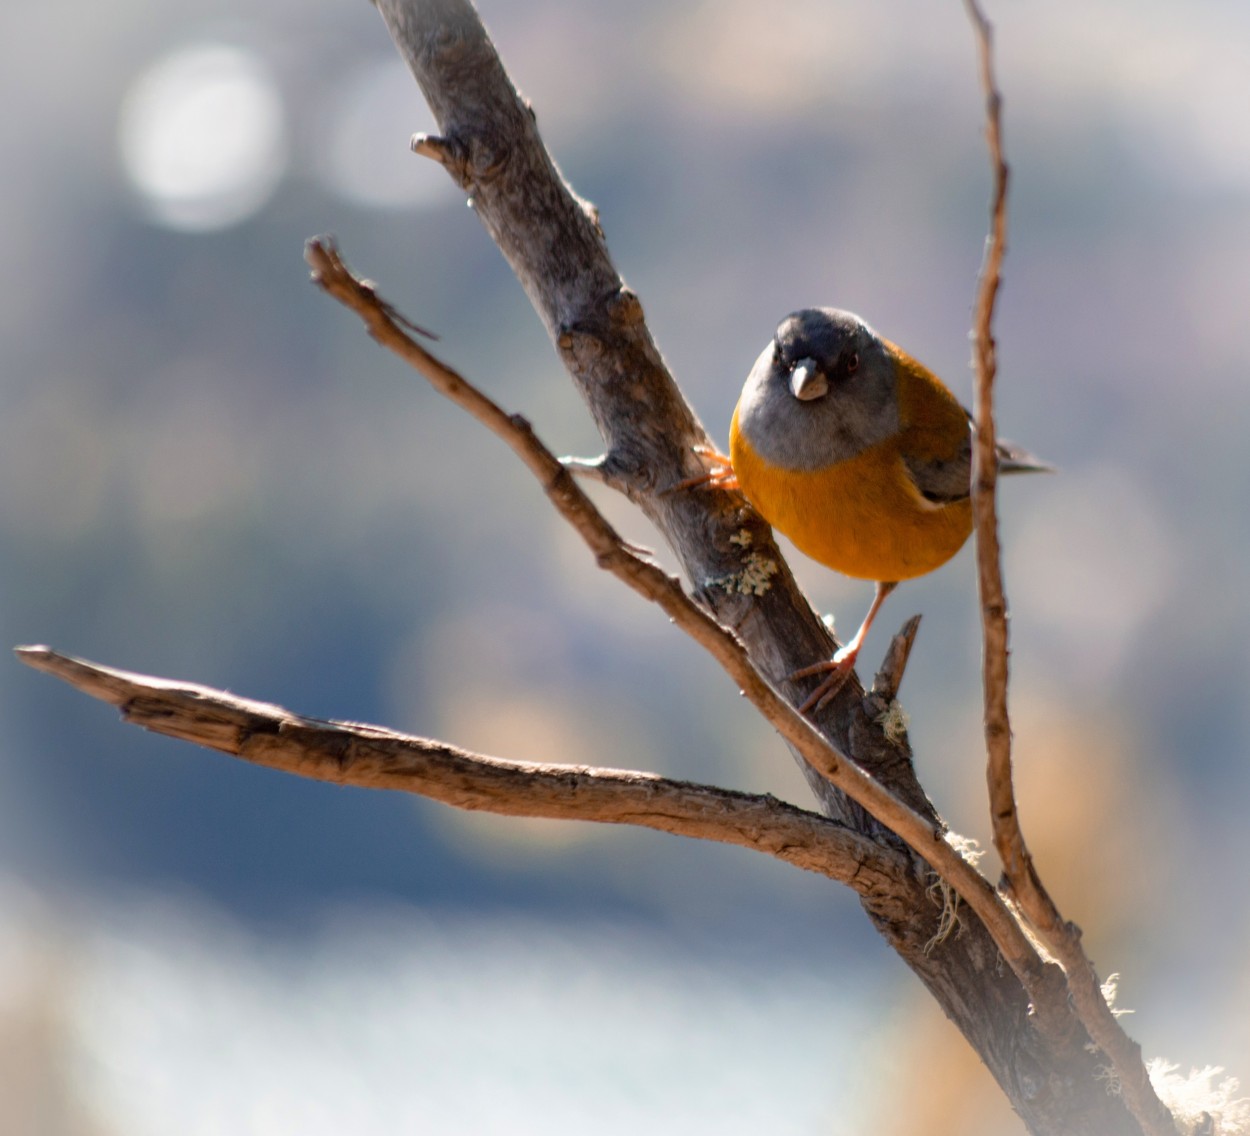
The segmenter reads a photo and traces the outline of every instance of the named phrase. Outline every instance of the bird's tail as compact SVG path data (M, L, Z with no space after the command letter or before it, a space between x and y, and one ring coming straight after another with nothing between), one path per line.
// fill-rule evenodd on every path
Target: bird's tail
M1030 452L1011 442L1000 439L995 443L1000 473L1036 472L1057 472L1057 467L1039 458Z

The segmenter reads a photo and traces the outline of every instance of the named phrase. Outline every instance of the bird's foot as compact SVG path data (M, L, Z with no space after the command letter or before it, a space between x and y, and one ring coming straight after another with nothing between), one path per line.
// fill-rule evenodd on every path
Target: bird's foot
M844 686L854 673L854 666L858 653L858 644L848 644L836 652L832 658L797 670L789 676L790 682L824 673L828 676L817 686L799 707L799 713L805 715L819 710Z
M730 458L711 446L702 444L691 447L693 451L710 464L710 468L703 473L694 477L685 479L661 491L659 495L665 495L705 485L720 489L736 490L740 487Z

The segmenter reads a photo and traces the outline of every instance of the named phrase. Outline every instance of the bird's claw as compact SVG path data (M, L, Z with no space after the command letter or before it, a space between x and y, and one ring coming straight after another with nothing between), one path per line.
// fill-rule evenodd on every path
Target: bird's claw
M663 496L688 489L706 485L719 489L734 490L739 488L737 477L733 469L731 459L710 445L700 444L691 447L693 452L710 461L711 468L699 475L681 481L660 491L659 495Z
M836 652L832 658L797 670L788 677L792 681L827 672L827 677L813 690L799 707L799 713L805 715L819 710L841 690L854 673L854 665L858 652L844 647Z

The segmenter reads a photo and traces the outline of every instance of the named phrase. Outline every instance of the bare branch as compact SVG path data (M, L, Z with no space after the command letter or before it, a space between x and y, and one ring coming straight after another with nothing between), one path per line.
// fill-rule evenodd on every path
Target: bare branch
M1087 1032L1070 1010L1060 968L1042 960L994 889L946 843L944 825L916 778L903 720L879 694L896 689L906 651L885 666L879 693L866 698L857 682L848 683L812 723L798 716L778 691L799 702L807 691L786 676L832 651L830 637L799 590L766 527L737 493L705 489L659 494L701 470L697 452L711 441L669 375L645 322L640 302L612 266L594 207L571 192L542 143L531 108L519 97L469 0L373 0L433 110L439 133L415 140L416 151L441 163L456 181L521 281L603 436L606 453L595 472L638 504L676 552L698 604L650 560L625 544L589 504L569 471L538 440L526 420L505 412L405 335L406 322L367 285L352 278L327 244L310 244L309 257L322 284L365 319L371 333L506 440L540 481L555 506L581 533L599 561L660 607L710 651L789 744L837 831L851 831L848 866L868 841L890 857L867 869L874 886L857 890L876 929L910 966L979 1053L1032 1131L1040 1136L1117 1136L1140 1131L1132 1116L1095 1080L1104 1060L1089 1049ZM201 723L203 744L246 743L240 755L252 761L283 753L296 773L320 751L312 775L342 781L344 767L393 773L407 767L379 741L400 737L370 728L301 719L269 706L278 724L246 736L232 712L212 711ZM554 799L567 804L611 781L602 771L571 771L493 761L490 776L518 774L524 783L555 776ZM123 713L149 728L172 732L168 695L174 691L202 710L211 691L152 679L160 694L126 698ZM651 817L651 780L608 794L618 804L634 791L642 795L637 817ZM123 674L98 667L90 681L117 696ZM452 747L427 742L420 762L463 754ZM751 826L772 817L750 813L748 845L770 850ZM944 908L927 861L955 894ZM469 793L474 807L496 807ZM464 787L462 768L450 783ZM617 816L616 823L651 823Z
M528 420L508 413L414 340L394 318L392 307L352 276L330 241L310 240L305 249L316 284L360 315L374 339L413 365L437 389L505 440L543 485L550 500L585 540L600 564L641 595L658 604L679 628L705 648L737 683L742 693L802 756L804 760L908 843L986 923L1003 956L1026 987L1041 997L1043 965L1012 914L981 874L944 839L944 833L893 795L825 739L758 672L738 638L687 597L679 582L633 552L621 539L561 463L537 438Z
M993 175L990 232L975 305L975 434L972 495L983 634L984 723L987 752L987 776L994 843L1003 865L1005 889L1063 967L1076 1011L1094 1043L1105 1053L1112 1064L1123 1098L1144 1131L1152 1136L1175 1136L1175 1121L1157 1097L1143 1062L1140 1046L1122 1030L1106 999L1093 966L1081 946L1079 928L1063 919L1037 873L1021 829L1014 792L1008 702L1008 608L1003 581L996 509L997 433L993 410L993 387L996 376L996 350L992 324L1005 251L1008 172L1002 141L1001 98L993 72L992 28L975 0L964 0L977 35L981 80L986 100L986 134Z
M641 305L611 264L596 211L565 184L537 132L535 116L513 85L469 0L375 0L376 6L424 94L438 124L440 160L447 164L526 291L605 440L606 457L619 483L667 538L701 601L742 638L763 675L799 700L805 692L786 683L786 675L831 652L830 638L801 593L765 526L735 494L720 492L654 493L700 471L691 456L710 441L666 369L644 320ZM1038 1133L1128 1133L1137 1127L1121 1103L1101 1092L1095 1081L1099 1060L1085 1048L1086 1033L1071 1015L1059 967L1041 964L1033 982L1002 966L995 935L973 910L961 911L958 933L935 939L929 875L918 867L911 881L896 892L864 901L869 917L973 1044L1031 1128ZM940 832L942 824L915 776L905 732L888 732L857 683L848 683L817 718L820 730ZM791 744L827 814L887 843L897 839L814 770L799 747ZM761 560L774 572L764 590L730 586ZM1039 1083L1069 1088L1038 1091Z
M1001 99L992 74L991 29L974 0L965 0L977 32L981 79L986 92L987 136L994 176L991 206L991 230L979 282L974 312L976 381L974 399L975 432L972 491L983 640L984 719L988 764L987 770L994 840L1009 881L1013 881L1033 873L1018 822L1011 770L1011 734L1007 701L1008 681L1008 635L1007 606L1001 570L996 506L997 464L997 432L993 409L993 385L996 374L996 347L991 328L1005 250L1008 169L1003 159L1000 115Z
M363 724L325 721L299 716L277 706L249 700L203 686L126 672L33 646L16 648L17 658L33 668L58 677L83 692L120 708L124 719L149 730L235 755L252 763L309 778L344 785L416 793L458 808L514 816L551 818L631 825L744 847L847 884L862 894L874 894L909 870L908 859L835 822L766 795L753 795L661 777L647 772L512 761L472 753L447 744Z

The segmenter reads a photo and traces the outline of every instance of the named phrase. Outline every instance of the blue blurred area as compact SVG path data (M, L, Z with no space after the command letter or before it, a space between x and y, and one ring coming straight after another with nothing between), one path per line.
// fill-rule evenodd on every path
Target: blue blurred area
M0 13L0 209L7 221L0 351L0 623L6 643L38 642L125 668L215 685L317 716L378 722L512 757L636 767L810 801L791 760L699 651L598 571L506 450L372 343L351 316L307 284L303 240L331 231L351 264L412 319L440 333L437 351L567 453L597 453L595 431L509 270L443 171L406 152L408 134L434 126L368 4L125 1L100 24L94 7L21 2ZM1061 466L1061 476L1003 487L1023 816L1041 863L1105 972L1122 968L1146 1046L1196 1064L1250 1054L1250 1035L1230 1021L1227 990L1246 991L1245 959L1191 933L1216 911L1244 930L1250 608L1242 568L1250 545L1244 434L1250 411L1245 313L1250 206L1250 13L1242 3L1065 2L993 7L1011 173L1010 244L998 324L1000 430ZM688 5L483 1L482 11L562 170L600 212L613 253L689 399L722 439L744 373L782 314L812 302L853 308L971 397L966 330L985 228L989 179L971 34L959 5L777 2ZM393 904L458 916L549 919L571 928L606 918L666 941L752 959L785 949L898 976L848 894L760 857L650 834L464 816L425 802L300 782L136 732L102 707L13 662L0 689L0 872L70 911L140 892L207 904L281 939L345 904ZM891 599L865 658L914 610L926 618L903 693L922 777L955 827L988 843L977 732L979 651L970 552ZM816 602L854 627L869 591L794 558ZM603 506L641 544L658 539L619 500Z

